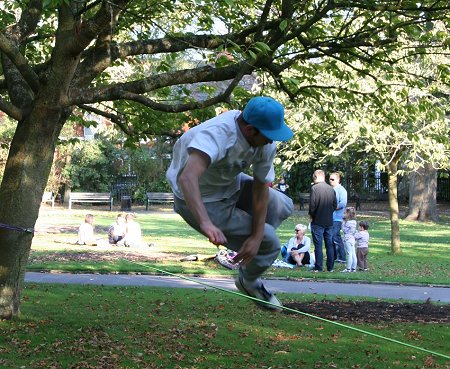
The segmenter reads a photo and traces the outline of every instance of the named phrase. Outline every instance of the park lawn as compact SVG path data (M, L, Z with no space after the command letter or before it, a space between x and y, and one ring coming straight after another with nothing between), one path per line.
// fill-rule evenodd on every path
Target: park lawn
M22 315L10 321L0 321L0 367L5 368L246 368L447 368L450 362L442 357L322 321L300 315L275 314L260 309L243 297L215 290L175 289L140 287L120 287L38 284L26 284L21 307ZM448 354L449 326L444 324L395 323L357 324L340 322L347 325L442 354ZM280 295L284 302L322 300L322 296Z
M41 212L36 228L37 232L34 238L28 271L52 271L115 273L160 273L160 270L176 273L207 276L232 276L235 272L224 268L211 259L192 262L180 262L181 258L190 255L199 255L200 259L214 256L218 249L190 227L176 214L169 208L148 212L138 210L137 219L141 226L145 241L154 245L146 249L136 251L125 248L117 248L106 246L86 247L69 244L76 241L77 228L88 211L95 215L96 234L106 240L107 227L115 220L116 212L102 211L94 207L90 209L76 210L57 209L53 210L45 209ZM450 233L450 216L442 215L438 223L424 223L401 221L401 240L402 254L393 256L390 252L390 220L383 216L369 212L363 212L358 215L358 220L367 220L370 226L369 261L370 272L338 273L344 268L344 264L336 264L336 272L312 274L307 268L288 269L270 268L265 277L295 279L302 278L404 283L438 284L449 285L450 245L447 238ZM297 212L280 226L278 234L282 243L287 242L292 235L295 224L300 223L307 224L308 220L305 212Z

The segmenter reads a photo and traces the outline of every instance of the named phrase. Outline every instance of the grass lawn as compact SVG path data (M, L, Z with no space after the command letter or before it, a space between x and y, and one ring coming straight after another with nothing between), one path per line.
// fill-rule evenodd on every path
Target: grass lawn
M449 368L450 362L444 358L300 315L274 314L259 309L243 298L215 290L169 289L160 288L50 285L27 284L24 292L21 317L8 321L0 321L0 368L191 368L381 368ZM450 336L448 324L391 323L379 321L371 324L343 323L419 347L448 355ZM321 296L282 295L283 302L320 299Z
M0 368L65 368L76 369L175 368L179 369L254 368L271 369L280 368L450 368L450 359L429 352L406 346L300 314L274 314L260 309L247 299L224 291L168 288L61 285L27 283L23 292L21 315L10 321L0 321ZM103 246L83 247L74 245L78 227L87 212L94 213L97 236L105 238L108 227L114 220L116 212L100 211L97 207L69 210L42 208L36 228L28 270L136 273L149 272L148 265L171 272L193 275L231 275L235 273L222 267L212 260L181 263L180 258L189 255L214 255L217 249L189 227L168 208L155 212L137 211L145 240L155 245L140 251ZM357 218L369 220L371 236L368 273L328 273L314 274L302 269L291 270L271 268L266 275L275 278L325 278L410 283L448 284L450 216L443 216L438 224L402 222L402 255L389 255L389 220L379 214L367 212ZM347 318L338 321L343 324L448 356L450 335L447 316L438 323L422 323L391 319L388 310L381 320L376 311L369 310L363 321ZM307 302L317 307L325 306L322 296L278 294L285 306ZM296 223L307 223L306 213L298 213L287 220L279 229L280 240L287 242ZM342 307L356 304L341 298L334 298L333 303L343 302Z
M102 247L83 247L70 244L76 241L78 227L87 212L94 213L97 236L106 239L107 228L114 220L117 213L101 210L97 207L70 210L59 208L52 209L43 206L36 227L37 231L33 243L28 270L52 270L78 272L127 273L131 272L154 273L144 265L151 266L174 273L209 276L225 275L234 275L233 271L227 270L212 260L202 260L194 262L180 262L181 258L188 255L213 256L218 249L191 228L176 214L169 208L146 212L141 208L137 210L137 220L141 225L145 240L155 244L147 249L137 251L124 248ZM269 278L301 278L374 281L405 283L440 284L449 285L450 245L447 238L450 233L450 216L444 214L438 223L422 223L401 221L401 240L402 254L394 256L390 254L390 221L385 215L374 212L362 212L358 215L357 220L366 220L370 223L369 264L370 272L346 273L325 273L313 274L304 268L291 270L287 269L272 268L265 274ZM299 223L308 224L306 212L298 212L282 224L278 231L281 242L287 242L292 235L295 224ZM336 271L342 270L345 266L336 264ZM140 265L133 264L132 261L139 261Z

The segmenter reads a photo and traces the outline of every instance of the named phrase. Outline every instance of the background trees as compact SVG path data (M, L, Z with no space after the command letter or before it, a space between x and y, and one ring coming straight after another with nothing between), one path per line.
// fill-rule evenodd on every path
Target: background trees
M155 112L174 113L204 108L225 102L238 109L242 102L234 100L232 94L244 76L256 72L261 73L260 88L273 85L293 102L307 100L323 106L314 118L310 109L301 112L312 121L329 121L333 133L339 126L326 108L334 100L343 107L355 104L359 106L382 91L390 76L409 84L422 80L422 76L412 74L398 63L429 52L440 52L447 47L449 1L374 1L344 0L274 1L208 0L200 2L184 1L102 0L30 0L2 3L0 41L1 62L0 109L18 122L11 144L0 190L0 223L26 229L32 228L37 218L41 197L47 182L58 137L67 120L78 111L89 111L104 115L129 136L142 137L173 131L174 125L170 117L163 125L155 116L161 117ZM19 312L21 287L33 233L1 228L0 233L0 316L7 319ZM444 27L444 33L435 32L430 38L426 30L438 23ZM367 88L362 77L369 77L376 88ZM333 77L332 84L323 83L324 72ZM189 83L200 87L197 94L186 88ZM213 81L227 81L217 87L206 85ZM136 109L136 104L144 105L145 109ZM325 149L329 143L321 141Z

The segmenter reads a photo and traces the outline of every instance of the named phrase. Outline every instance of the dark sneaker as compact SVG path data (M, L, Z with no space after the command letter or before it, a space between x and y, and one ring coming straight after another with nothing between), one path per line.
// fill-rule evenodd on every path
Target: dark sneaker
M263 284L259 279L253 283L248 283L241 275L235 280L235 284L239 291L248 296L258 299L253 301L261 307L273 311L278 312L282 312L282 303L276 298L274 294L266 290ZM257 301L261 299L263 301Z

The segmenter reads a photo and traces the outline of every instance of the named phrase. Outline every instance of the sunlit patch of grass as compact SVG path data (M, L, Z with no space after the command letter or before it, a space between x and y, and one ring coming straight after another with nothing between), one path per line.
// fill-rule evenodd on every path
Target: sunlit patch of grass
M183 273L201 275L230 275L234 272L224 268L213 261L179 262L182 258L189 255L212 256L217 252L217 248L204 237L187 225L180 216L169 210L146 212L141 209L137 213L137 219L141 226L145 242L154 244L147 249L136 251L142 255L143 263L139 265L119 260L129 258L128 254L134 250L105 247L87 247L74 245L77 229L87 212L94 213L97 235L105 240L108 227L115 219L117 212L91 209L70 211L59 209L42 212L36 228L46 231L37 233L34 239L29 270L48 270L134 273L132 272L154 273L153 269L145 267L146 263L174 273ZM332 275L328 273L311 274L306 268L291 269L270 268L265 275L276 278L303 278L378 281L408 283L449 284L450 246L448 239L450 232L450 216L443 215L437 223L428 222L423 223L400 220L402 254L392 256L390 245L390 223L389 218L362 212L358 216L358 220L368 220L370 225L369 260L370 273L338 273L345 265L335 264L336 273ZM294 227L298 222L307 225L309 221L306 212L297 212L283 223L277 231L282 244L293 236ZM107 254L113 251L119 253L115 261L107 260L85 259L81 262L74 260L56 260L59 253L75 253Z

